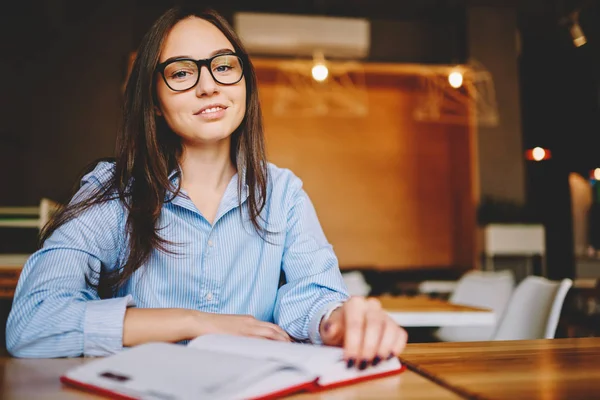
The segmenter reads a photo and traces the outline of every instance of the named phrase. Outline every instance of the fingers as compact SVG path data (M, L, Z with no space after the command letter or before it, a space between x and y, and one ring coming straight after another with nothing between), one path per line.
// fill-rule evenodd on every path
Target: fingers
M378 300L374 299L368 299L365 320L364 336L363 339L362 348L359 354L360 359L359 368L364 369L373 360L380 350L382 337L386 327L387 316L381 312L381 306Z
M270 328L275 330L278 335L283 338L284 341L292 341L292 340L286 331L283 330L279 325L273 324L269 324L269 326Z
M406 333L403 329L399 328L391 318L387 318L385 322L385 327L381 339L377 355L373 361L373 365L377 365L379 361L387 359L391 357L398 356L402 350L406 341ZM398 345L402 342L402 346Z
M285 341L289 342L291 339L289 336L282 328L275 324L259 321L257 319L255 325L252 329L252 333L268 339L274 340Z
M259 338L277 341L289 342L290 340L278 333L273 330L266 328L261 327L249 331L244 333L243 336L246 336Z
M349 367L356 366L360 369L364 369L369 365L377 365L381 360L400 355L406 345L407 335L405 331L395 323L381 307L379 300L375 299L367 299L360 297L355 297L347 301L342 308L345 323L338 325L344 330L343 335L344 356L347 361ZM335 334L340 333L334 330Z
M408 336L407 332L403 329L399 327L397 327L399 332L394 346L393 345L393 349L392 353L394 357L398 357L403 351L405 347L407 342Z
M367 308L367 304L365 300L357 297L353 297L345 303L343 307L345 312L344 318L345 322L344 349L344 356L348 363L348 367L355 365L358 358L361 354L365 321L365 317Z

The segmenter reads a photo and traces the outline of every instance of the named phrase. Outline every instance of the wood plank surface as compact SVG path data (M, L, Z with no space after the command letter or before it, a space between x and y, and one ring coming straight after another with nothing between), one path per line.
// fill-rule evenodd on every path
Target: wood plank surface
M434 299L424 296L398 296L396 297L386 296L379 297L383 307L395 321L398 324L405 327L429 327L452 326L479 326L492 325L496 323L496 314L491 310L455 304L439 299Z
M371 399L429 400L433 399L440 400L459 399L462 397L452 391L436 384L422 376L407 369L406 371L398 375L339 388L318 393L310 393L291 396L290 399L299 400L306 400L310 399L321 400Z
M0 373L3 377L3 381L0 398L5 400L32 399L54 400L59 399L100 399L101 397L63 386L59 381L59 377L68 370L91 360L93 358L50 359L19 359L4 357L0 359ZM361 383L354 385L313 394L295 395L293 399L353 399L364 398L422 400L434 398L441 400L460 399L456 394L426 379L411 371L407 370L401 374L394 376Z
M462 305L453 304L443 300L431 298L426 296L379 296L378 298L381 302L382 306L386 311L393 312L478 312L487 313L491 310Z
M401 358L408 367L437 383L467 397L486 399L542 399L546 400L563 399L574 400L600 398L600 338L578 338L574 339L555 339L524 341L498 341L486 342L418 344L409 345Z

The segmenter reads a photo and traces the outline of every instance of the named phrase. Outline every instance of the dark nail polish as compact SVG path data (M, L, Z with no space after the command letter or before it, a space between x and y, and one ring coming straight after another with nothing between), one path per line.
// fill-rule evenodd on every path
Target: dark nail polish
M331 326L331 323L327 322L326 324L325 322L324 328L324 332L328 332Z
M376 366L381 360L382 359L378 356L377 356L373 359L372 364L374 366Z
M347 368L352 368L355 364L355 360L352 358L348 360L347 364Z
M359 370L365 370L368 364L369 363L365 360L360 361Z
M388 360L389 360L393 358L394 358L394 354L392 353L391 352L387 359Z

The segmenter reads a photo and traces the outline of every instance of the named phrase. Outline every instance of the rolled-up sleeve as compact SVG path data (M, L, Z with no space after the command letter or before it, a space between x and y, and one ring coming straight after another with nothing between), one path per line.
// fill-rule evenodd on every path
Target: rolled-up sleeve
M340 272L337 258L322 229L313 205L308 196L301 186L301 182L297 177L296 187L291 198L291 206L288 217L285 243L282 261L282 268L286 277L286 283L279 289L274 314L275 322L297 340L309 340L320 345L319 325L322 318L331 308L348 299L347 290Z
M124 315L127 307L134 305L133 299L131 295L127 295L126 297L91 301L86 304L86 307L83 332L84 332L84 354L91 356L100 356L113 353L122 349L123 327Z
M111 354L122 349L123 321L126 307L134 305L131 296L111 299L100 299L91 282L97 282L99 271L117 268L122 240L123 210L117 199L92 207L74 219L61 226L47 239L42 248L29 258L20 277L6 329L7 349L13 356L39 358L51 357L100 356ZM82 187L76 198L84 195L99 184L90 178Z

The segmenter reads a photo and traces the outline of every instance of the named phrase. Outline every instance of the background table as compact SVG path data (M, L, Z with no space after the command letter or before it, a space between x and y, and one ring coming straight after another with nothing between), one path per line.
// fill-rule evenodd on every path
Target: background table
M399 296L395 297L389 296L378 297L382 304L382 306L399 325L406 327L461 326L492 325L496 323L495 313L491 310L452 304L443 300L430 298L426 296Z

